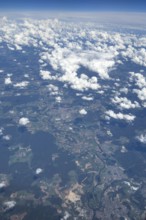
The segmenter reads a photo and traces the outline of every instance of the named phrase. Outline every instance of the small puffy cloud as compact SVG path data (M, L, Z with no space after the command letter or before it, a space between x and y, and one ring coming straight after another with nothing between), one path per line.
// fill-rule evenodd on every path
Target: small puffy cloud
M29 74L24 74L24 76L25 78L29 78Z
M14 208L16 204L16 201L12 200L13 201L8 201L3 203L5 210L9 210Z
M142 134L136 137L137 139L138 140L142 143L146 144L146 134Z
M126 147L124 146L122 146L121 149L121 153L126 153L127 151Z
M128 88L124 87L125 88L121 88L119 91L122 93L123 93L127 94L128 92Z
M3 189L7 187L8 186L8 182L4 181L0 182L0 189Z
M28 81L25 81L21 82L14 84L14 87L23 88L27 87L29 83Z
M115 119L124 120L129 121L129 122L134 120L135 118L135 116L130 114L116 113L112 110L109 110L105 112L108 117L105 118L107 119L114 118Z
M54 78L52 77L50 71L47 71L41 70L40 73L41 78L45 80L50 80Z
M3 135L3 130L5 129L1 127L0 130L0 135Z
M55 98L56 102L60 103L62 100L63 99L59 96L58 96Z
M82 95L82 99L88 101L92 101L94 98L93 97L83 96Z
M139 88L133 89L133 92L137 94L138 98L142 101L145 101L146 99L146 78L140 73L138 73L130 72L131 77L130 79L135 82L135 85Z
M9 135L5 135L4 134L3 139L9 141L11 138L11 136Z
M23 117L19 119L19 125L24 126L30 123L29 119L25 117Z
M132 56L132 59L134 62L143 66L146 66L146 49L144 48L140 48L139 50L135 49L135 53L133 58Z
M52 84L49 84L47 87L51 95L58 95L59 91L59 88L56 86Z
M36 175L38 175L42 173L43 171L43 169L39 168L37 168L35 172Z
M125 57L130 58L133 62L142 66L146 66L146 49L144 48L142 48L138 49L134 47L131 45L129 45L127 49L121 53L123 57Z
M146 78L140 73L138 73L130 72L131 78L131 80L135 81L135 84L140 88L146 87Z
M84 109L82 109L78 112L82 115L86 115L87 113L88 112Z
M5 82L4 80L5 85L9 85L12 84L11 78L9 77L5 78Z
M138 98L142 101L145 101L146 99L146 88L141 88L143 89L138 90L140 89L133 89L133 92L137 94Z

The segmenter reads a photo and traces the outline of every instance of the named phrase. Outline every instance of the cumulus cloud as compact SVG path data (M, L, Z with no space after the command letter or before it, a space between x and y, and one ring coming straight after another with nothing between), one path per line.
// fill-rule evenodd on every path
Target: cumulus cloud
M29 119L25 117L23 117L19 119L19 125L24 126L30 123Z
M142 101L145 101L146 99L146 88L142 88L141 90L137 89L134 89L133 92L137 94L138 98Z
M129 45L127 49L128 50L126 50L121 53L123 57L125 57L130 58L133 62L142 66L146 66L146 49L144 48L142 48L138 49L134 47L131 45Z
M146 134L142 134L138 136L137 135L137 139L142 143L146 144Z
M9 182L2 180L4 181L0 182L0 189L3 189L7 187L8 183Z
M11 136L9 135L4 135L3 138L4 140L9 141L11 138Z
M125 97L119 97L117 96L111 99L113 103L117 105L119 107L123 109L127 109L140 107L139 103L135 101L133 103Z
M3 135L3 132L4 128L2 126L0 129L0 135Z
M138 73L130 72L131 78L139 88L141 88L146 87L146 78L140 73Z
M138 73L130 72L130 80L134 82L137 87L136 89L133 89L133 92L137 94L138 98L142 101L145 101L146 99L146 77L145 77L140 73Z
M73 82L70 76L71 75L75 75L77 78L77 72L80 67L83 66L90 70L95 72L103 79L105 79L109 78L108 72L115 64L114 57L112 52L105 53L98 52L98 53L94 51L85 51L81 50L73 51L68 48L64 48L58 47L50 54L46 52L45 57L46 61L50 63L54 70L56 70L60 71L64 74L62 80L66 80L69 76L70 82L74 83Z
M11 78L9 77L5 78L5 82L4 80L5 85L9 85L12 84Z
M120 92L123 93L127 94L128 92L128 88L124 87L125 88L120 88Z
M128 114L124 114L120 112L121 113L116 113L112 110L109 110L104 113L109 117L106 117L106 119L114 118L115 119L123 120L130 121L128 122L134 121L135 117L134 115Z
M11 48L23 51L24 46L36 47L40 50L39 55L40 75L43 80L57 80L68 84L71 88L79 91L94 90L98 90L101 86L96 78L106 79L110 79L110 71L120 65L124 65L124 60L122 63L119 57L130 60L140 65L146 66L146 51L145 47L146 43L145 37L140 38L133 34L110 32L110 33L100 29L94 24L93 26L86 24L85 26L73 21L71 27L68 22L56 21L53 19L36 19L26 18L17 23L15 20L5 20L0 19L1 25L0 32L1 30L1 41L7 43L8 47ZM142 75L137 75L138 79L136 84L140 87L144 86L146 83ZM14 87L24 88L28 85L27 81L14 84ZM93 77L84 77L87 75L86 71L92 71L96 75ZM44 66L46 68L49 63L53 70L53 76L49 70L43 70ZM79 77L78 71L83 67L85 68L85 73ZM5 84L11 84L11 79L5 79Z
M20 82L13 85L14 87L23 88L27 87L29 83L28 81L22 81L24 82Z
M86 115L87 113L88 112L84 109L82 109L78 112L82 115Z
M8 210L13 209L15 207L16 203L17 202L13 200L11 201L7 201L3 203L3 204L5 211Z
M58 95L59 93L59 88L56 86L52 84L49 84L47 87L50 92L51 95Z
M47 71L41 70L40 73L41 78L45 80L49 80L56 79L51 75L50 71Z
M118 67L118 65L124 65L124 60L129 60L139 65L146 66L146 48L145 50L146 41L144 36L140 37L135 34L110 32L101 29L95 24L88 24L84 25L73 21L71 26L68 22L56 21L53 19L28 19L23 19L19 22L10 19L4 20L0 19L1 24L0 29L1 33L0 40L5 43L11 48L23 51L25 46L30 47L36 47L38 50L39 59L38 60L40 71L40 77L44 80L54 80L59 81L59 84L69 87L82 93L81 97L83 100L92 101L93 97L92 92L104 95L109 88L102 84L103 81L111 80L110 71ZM136 108L140 106L139 102L130 100L126 97L120 97L121 93L127 94L130 90L130 88L120 88L121 85L120 81L116 80L116 85L119 91L115 91L116 95L111 100L119 109L127 109ZM142 73L131 73L131 82L135 82L136 88L132 91L137 94L138 98L142 101L146 101L146 77ZM110 110L106 112L107 117L112 117L112 118L130 121L134 120L135 116L130 114L116 113ZM61 95L57 86L50 83L47 87L50 94L55 96L56 102L61 102ZM14 83L14 87L19 88L24 88L28 86L29 82L27 81ZM7 85L12 84L11 77L7 75L4 82ZM88 96L89 94L84 95L83 92L90 92L92 96ZM51 65L51 72L48 69ZM90 71L91 75L87 75ZM25 73L25 77L29 77Z
M60 103L62 100L63 99L59 96L58 96L55 98L56 102Z
M24 74L24 76L25 78L29 78L29 74Z
M85 66L90 70L95 72L99 74L99 76L103 79L109 79L109 75L108 73L111 68L115 65L115 61L111 59L112 60L100 59L95 59L93 60L88 63L86 63L88 62L84 63L84 67Z
M43 169L41 168L37 168L35 172L36 175L38 175L42 173L43 171Z
M97 77L93 77L89 78L86 74L81 74L81 75L79 78L76 73L68 74L69 73L65 74L59 79L63 82L68 82L71 86L71 88L79 91L85 91L90 89L93 90L97 90L101 87L100 86L98 83Z
M87 101L91 101L95 99L93 97L83 96L82 95L82 99Z

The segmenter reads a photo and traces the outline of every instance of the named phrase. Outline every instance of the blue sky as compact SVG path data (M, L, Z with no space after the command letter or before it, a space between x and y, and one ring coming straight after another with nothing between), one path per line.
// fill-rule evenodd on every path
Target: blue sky
M146 0L4 0L0 0L0 8L1 10L6 9L32 9L37 10L35 9L55 10L61 10L80 11L129 11L146 11Z

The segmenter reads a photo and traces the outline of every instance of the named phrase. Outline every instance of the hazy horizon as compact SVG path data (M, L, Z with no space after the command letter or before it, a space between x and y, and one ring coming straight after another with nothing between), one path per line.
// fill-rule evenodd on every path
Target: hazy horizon
M146 12L118 12L112 11L114 12L104 11L100 12L80 11L55 11L49 10L45 9L47 10L9 10L0 10L0 17L17 18L24 18L22 17L29 18L36 18L43 19L56 18L60 20L60 19L81 21L94 21L98 23L110 23L124 25L128 25L126 26L133 25L138 25L138 28L140 28L142 24L143 28L144 28L146 24Z

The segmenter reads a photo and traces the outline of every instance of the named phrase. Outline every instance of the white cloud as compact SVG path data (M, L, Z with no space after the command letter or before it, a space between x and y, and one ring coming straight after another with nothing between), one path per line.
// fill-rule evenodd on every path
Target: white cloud
M121 87L119 91L122 93L123 93L127 94L128 92L128 88L124 87L122 89Z
M131 75L130 79L133 83L134 80L135 84L138 88L134 89L133 88L133 92L137 94L138 98L142 101L145 101L146 99L146 77L145 77L140 73L138 73L130 72L130 77ZM142 105L144 106L145 104L143 103Z
M130 72L131 78L131 80L135 81L135 84L140 88L146 87L146 78L140 73L138 73Z
M137 94L138 98L142 101L145 101L146 99L146 87L144 88L140 89L142 90L137 89L133 89L133 92Z
M88 112L84 109L82 109L78 112L82 115L86 115L87 113Z
M99 74L99 76L103 79L109 79L109 75L108 73L111 68L114 67L115 63L115 61L111 59L112 60L107 60L103 58L104 59L95 59L89 62L86 61L86 63L84 63L84 66L88 68L90 70L95 72Z
M8 183L6 181L2 181L1 183L0 181L0 189L2 189L6 187L7 187Z
M19 125L25 126L26 125L30 123L29 119L25 117L23 117L19 119Z
M55 98L56 102L60 103L62 100L63 99L59 96L58 96Z
M41 78L45 80L49 80L54 79L53 75L52 77L50 71L47 71L41 70L40 73Z
M9 77L5 78L5 82L4 80L5 85L9 85L12 84L11 78Z
M35 172L36 175L38 175L42 173L43 171L43 169L39 168L37 168Z
M11 138L11 136L9 135L5 135L4 134L3 139L9 141Z
M13 85L14 87L23 88L28 86L29 82L27 81L22 81L24 82L20 82Z
M121 153L126 153L127 151L126 147L124 146L122 146L121 149Z
M25 79L26 78L29 78L29 75L28 74L24 74Z
M12 200L13 201L8 201L3 203L3 204L5 208L5 210L8 210L14 208L16 204L16 201Z
M64 82L68 82L71 86L71 88L79 91L84 91L89 89L93 90L97 90L101 87L100 86L97 82L97 77L93 77L89 78L87 75L83 74L82 73L80 77L79 78L75 72L70 74L68 73L63 75L60 79L60 81Z
M82 99L87 101L91 101L95 99L93 97L83 96L82 95Z
M0 135L3 135L3 130L5 129L1 127L0 130Z
M117 106L123 109L127 109L140 107L139 103L135 101L133 103L125 97L119 97L117 96L111 99L113 103L119 105Z
M64 74L62 78L62 80L67 80L65 79L69 77L71 82L73 83L72 79L69 75L73 75L77 77L77 72L80 67L83 66L90 70L95 72L103 79L108 79L109 77L108 73L111 68L115 65L114 57L113 53L109 51L108 53L102 52L88 51L79 50L73 51L68 48L63 48L57 47L51 54L47 53L46 52L45 57L46 61L50 63L54 70L56 70L60 71Z
M72 25L68 22L56 21L53 19L37 19L25 18L18 22L14 19L4 21L0 19L1 24L0 28L1 34L0 38L1 42L5 42L8 46L14 49L20 49L24 50L24 46L31 47L35 47L38 49L39 57L38 61L40 69L40 75L43 80L55 80L63 83L66 87L82 92L92 90L99 94L103 94L105 88L105 93L110 88L106 88L102 85L103 80L111 80L110 71L118 67L118 65L124 65L124 60L129 60L139 65L146 66L146 51L145 47L146 43L146 39L144 36L140 37L135 34L127 33L118 33L110 31L101 30L95 23L83 25L83 24L72 21ZM127 109L139 107L139 102L129 100L125 97L119 97L121 92L127 94L131 90L125 87L120 89L120 81L117 80L115 85L119 87L118 93L116 90L117 97L112 98L112 102L122 109ZM143 101L146 100L146 77L140 73L131 73L131 77L138 89L133 90L137 95L139 99ZM48 89L51 95L57 96L56 101L61 101L58 87L49 85ZM25 88L30 83L27 81L14 83L14 87ZM12 84L11 77L7 75L5 79L5 85ZM82 95L82 99L88 101L93 100L92 96L90 97ZM88 76L89 71L93 73L93 77ZM122 118L121 113L118 113L121 114L113 117ZM46 68L51 65L52 70L50 71ZM29 76L25 74L25 78Z
M67 22L56 21L53 19L34 19L26 18L18 22L11 20L4 21L1 19L2 24L0 30L2 32L1 36L1 40L7 43L9 47L21 49L25 46L37 47L40 52L39 64L40 66L40 76L45 80L50 80L54 79L66 83L71 86L71 88L81 91L92 90L98 90L100 87L97 76L102 79L110 79L110 71L118 65L123 65L118 56L122 56L125 58L129 57L132 61L141 65L146 65L146 50L144 47L146 43L145 37L141 37L141 48L138 47L139 38L133 34L111 32L107 32L98 28L94 25L83 25L72 22L72 26ZM86 75L86 71L93 71L95 75L97 74L96 78L86 78L78 75L78 71L81 67L85 67L85 71L84 75ZM47 66L48 64L52 66L53 70L53 75L47 70L42 70L44 66ZM22 82L14 84L14 87L18 87L23 88L29 84ZM10 85L10 80L6 80ZM79 40L76 40L78 36Z
M106 119L114 118L115 119L124 120L129 121L129 122L134 120L135 118L135 116L130 114L124 114L120 112L121 113L116 113L112 110L109 110L104 113L109 117L106 117Z
M49 84L47 87L50 92L51 95L58 95L59 93L59 88L56 86L52 84Z
M146 144L146 134L142 134L138 136L137 135L137 139L142 143Z
M133 62L142 66L146 66L146 50L145 48L141 48L139 49L138 47L138 49L129 44L127 50L126 50L121 53L123 57L127 57L131 59Z

